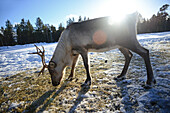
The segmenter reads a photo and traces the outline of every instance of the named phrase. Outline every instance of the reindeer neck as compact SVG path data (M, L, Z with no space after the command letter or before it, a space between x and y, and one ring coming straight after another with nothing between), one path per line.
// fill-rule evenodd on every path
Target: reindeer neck
M67 40L66 37L61 36L57 46L53 55L52 59L53 61L58 62L62 60L62 62L66 62L64 61L67 60L67 57L70 51L69 49L69 45Z

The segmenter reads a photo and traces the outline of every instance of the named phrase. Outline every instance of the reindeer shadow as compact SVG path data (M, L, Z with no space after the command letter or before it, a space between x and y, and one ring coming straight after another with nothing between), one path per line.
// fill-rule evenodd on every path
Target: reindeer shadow
M133 113L135 113L135 111L132 107L132 105L135 105L136 104L135 100L133 103L130 97L130 95L128 91L127 85L129 84L125 82L128 82L125 80L127 79L123 77L119 79L115 79L117 87L119 87L121 91L120 90L120 95L122 99L121 103L124 104L124 108L126 112ZM116 109L120 109L120 108L119 104L118 106L114 106L118 108Z
M36 109L40 106L42 105L44 106L37 112L43 112L52 101L53 103L53 101L58 94L64 90L67 86L66 84L62 84L62 86L56 91L54 88L54 90L50 90L45 93L31 104L31 105L26 108L26 111L25 109L23 113L31 113L36 112ZM47 98L49 98L52 94L54 95L43 105L44 102ZM57 92L54 94L52 93L56 92L55 91Z
M85 97L84 95L89 91L90 87L90 85L85 85L87 86L82 86L80 91L79 92L77 99L74 101L74 104L70 109L68 113L74 113L74 112L77 107Z
M35 112L38 107L43 104L45 100L49 97L50 97L50 95L54 92L56 91L54 90L50 90L45 93L40 97L36 100L22 112L25 113L30 113Z

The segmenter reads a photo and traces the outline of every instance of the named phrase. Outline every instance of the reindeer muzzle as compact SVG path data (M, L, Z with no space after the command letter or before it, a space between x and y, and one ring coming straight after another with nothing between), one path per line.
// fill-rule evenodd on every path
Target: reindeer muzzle
M52 82L53 87L54 86L57 86L61 83L59 82Z

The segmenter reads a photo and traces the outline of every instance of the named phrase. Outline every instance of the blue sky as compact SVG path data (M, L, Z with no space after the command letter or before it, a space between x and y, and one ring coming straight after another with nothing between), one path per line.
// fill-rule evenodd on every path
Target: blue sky
M66 26L66 20L67 22L68 18L73 16L77 19L80 14L83 18L85 16L91 18L89 19L105 16L116 15L121 12L122 13L130 13L136 11L137 11L142 14L142 16L146 18L150 18L153 14L156 14L160 7L165 4L170 4L170 0L0 0L0 26L1 26L5 27L5 23L7 19L9 19L13 25L17 23L20 23L22 18L26 20L28 20L29 19L32 25L35 26L36 18L39 17L41 18L44 24L49 24L58 27L59 23L61 23Z

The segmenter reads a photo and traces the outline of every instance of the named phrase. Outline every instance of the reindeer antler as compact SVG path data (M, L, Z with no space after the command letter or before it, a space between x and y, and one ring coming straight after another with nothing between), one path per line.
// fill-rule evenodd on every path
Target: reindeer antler
M40 48L38 48L34 43L34 45L36 48L37 52L29 53L27 54L37 54L41 57L42 61L43 67L39 73L38 76L42 73L43 75L43 73L46 67L47 69L48 66L45 62L45 50L43 46L42 47L43 51L42 52Z

